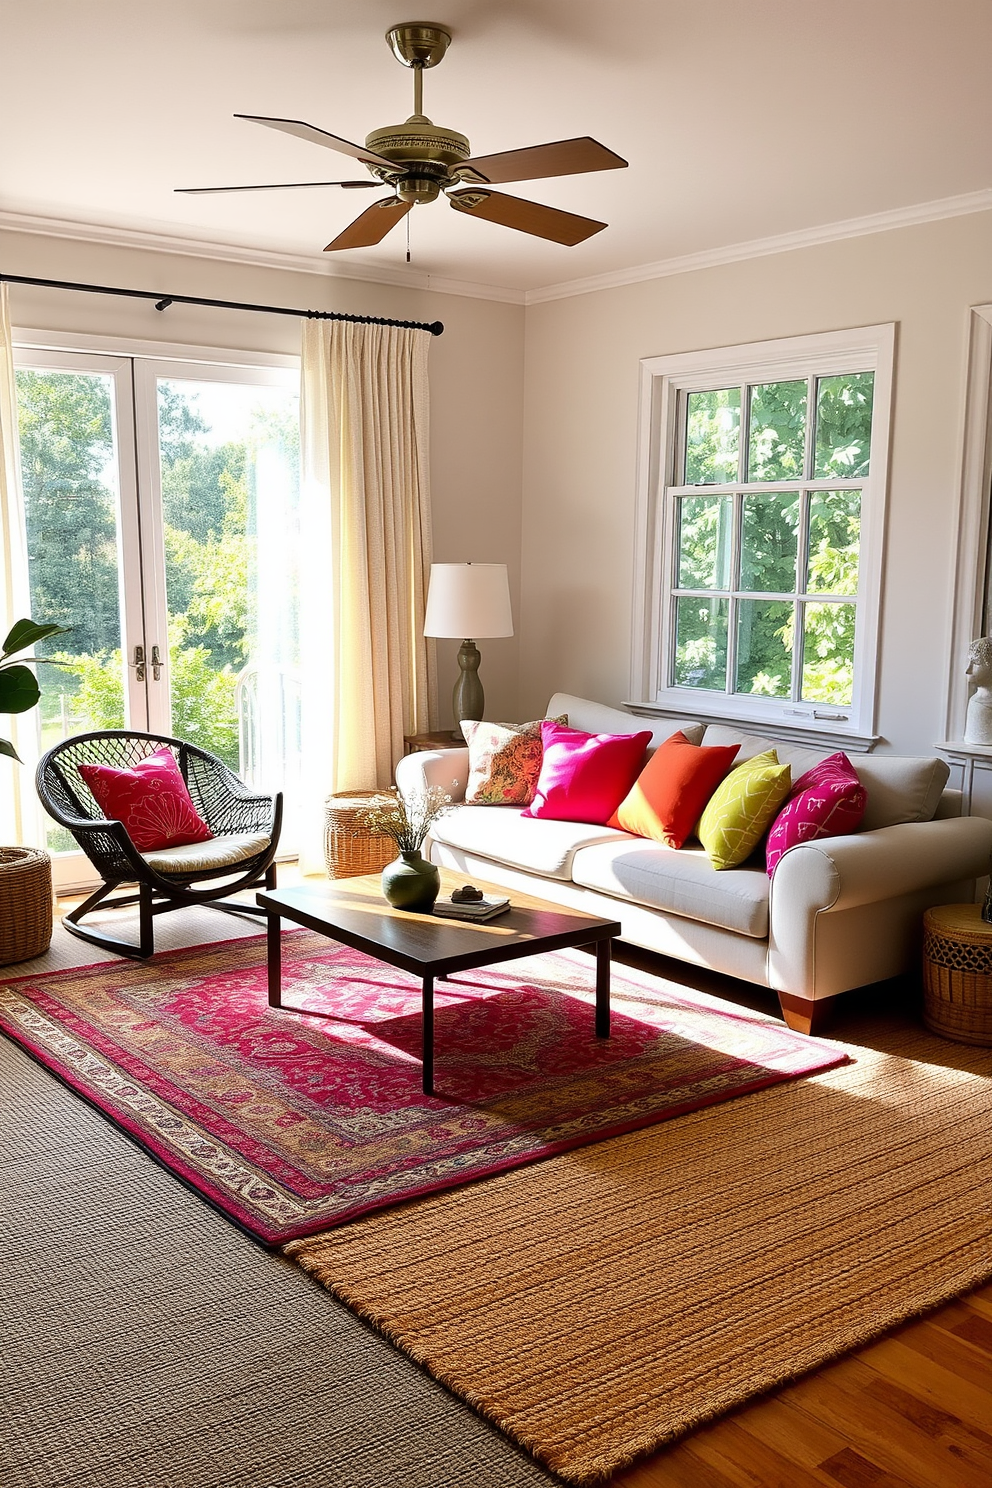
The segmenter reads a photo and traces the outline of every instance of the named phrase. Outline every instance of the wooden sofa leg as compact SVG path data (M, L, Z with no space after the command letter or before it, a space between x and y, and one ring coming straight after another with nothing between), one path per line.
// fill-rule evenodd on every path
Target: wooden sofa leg
M803 998L786 992L779 992L778 997L783 1018L789 1028L800 1033L810 1035L822 1032L831 1020L837 999L833 997L815 1000Z

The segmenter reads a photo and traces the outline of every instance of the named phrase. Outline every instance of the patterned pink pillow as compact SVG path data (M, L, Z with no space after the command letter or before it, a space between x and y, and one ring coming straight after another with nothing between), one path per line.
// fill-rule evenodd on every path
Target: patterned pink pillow
M528 805L532 801L541 766L543 749L540 720L517 724L463 720L460 726L469 750L469 776L465 796L465 804L503 805L508 804ZM553 721L567 725L568 715L562 715Z
M141 853L210 840L214 835L195 809L184 779L171 750L163 747L128 769L86 763L79 765L79 772L107 819L122 821L135 848Z
M867 793L846 754L838 752L815 765L795 782L789 798L768 832L766 851L767 873L771 875L783 854L790 848L800 843L854 832L861 823L867 804Z
M650 730L631 735L591 734L561 726L551 719L542 722L543 758L533 803L521 814L526 817L546 818L604 825L618 808L639 774L651 735Z

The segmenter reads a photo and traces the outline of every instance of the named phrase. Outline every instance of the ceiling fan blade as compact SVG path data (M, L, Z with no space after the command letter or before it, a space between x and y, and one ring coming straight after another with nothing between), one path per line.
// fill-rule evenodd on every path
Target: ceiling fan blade
M605 228L608 224L530 201L476 187L448 192L449 201L456 209L486 220L569 246L579 243Z
M411 209L414 204L392 197L374 203L323 249L329 251L369 246L379 243L388 233Z
M372 151L336 136L302 121L238 114L234 118L244 119L324 146L364 162L387 167L391 170L396 170L395 164Z
M468 159L459 165L458 171L470 169L494 183L534 179L626 167L628 162L590 137L586 136Z
M348 189L382 188L382 181L371 180L309 182L222 186L207 188L174 188L175 192L182 194L203 194L233 192L278 190L317 187L340 187Z

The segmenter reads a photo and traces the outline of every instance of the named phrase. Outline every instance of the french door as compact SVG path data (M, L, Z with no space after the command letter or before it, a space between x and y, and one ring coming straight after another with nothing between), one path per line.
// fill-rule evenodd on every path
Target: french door
M288 810L283 846L292 851L299 771L298 476L299 455L298 374L295 369L130 357L116 354L26 350L17 357L18 408L32 615L70 628L38 649L58 664L38 668L43 695L37 717L40 750L66 737L102 728L127 727L182 737L218 755L254 787L285 790ZM67 833L47 823L57 888L83 887L93 873Z

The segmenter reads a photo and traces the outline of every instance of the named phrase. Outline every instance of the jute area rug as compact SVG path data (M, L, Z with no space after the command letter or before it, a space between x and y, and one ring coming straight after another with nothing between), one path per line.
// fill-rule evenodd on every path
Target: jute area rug
M893 1033L885 1023L864 1028L846 1066L550 1159L463 1189L370 1216L331 1233L293 1242L284 1250L355 1311L570 1484L594 1484L753 1396L798 1376L992 1276L990 1224L992 1057L989 1050L952 1045L909 1026Z

